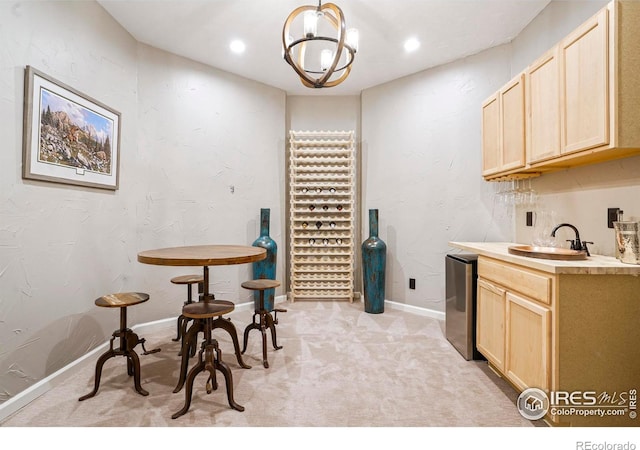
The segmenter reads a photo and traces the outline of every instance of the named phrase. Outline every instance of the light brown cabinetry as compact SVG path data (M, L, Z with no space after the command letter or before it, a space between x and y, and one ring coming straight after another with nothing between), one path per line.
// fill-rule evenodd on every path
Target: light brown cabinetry
M500 151L500 112L498 94L495 94L484 102L482 106L482 128L483 168L483 175L486 176L500 172L501 149Z
M640 17L640 1L615 0L589 19L525 69L526 98L526 115L524 119L526 139L525 164L512 166L505 165L489 172L483 166L483 176L488 180L522 176L533 176L550 171L640 154L640 111L637 107L640 97L640 57L640 33L636 32ZM483 139L483 159L491 160L484 152L491 152L491 147L485 147ZM518 125L512 130L518 134ZM510 82L499 92L510 86Z
M520 390L534 387L549 391L551 351L551 312L550 308L553 280L551 276L521 267L502 263L496 260L481 257L478 262L477 345L478 349L492 365Z
M505 374L514 385L521 390L531 387L537 387L548 392L550 387L551 328L551 310L525 297L509 292L506 296L506 326L505 333L506 349Z
M608 70L609 66L608 29L609 10L605 8L582 25L560 43L561 78L562 84L562 153L575 152L609 144L609 83Z
M519 393L528 388L538 388L548 392L591 392L596 394L603 410L616 406L627 407L626 413L602 416L562 413L546 417L553 424L575 426L638 426L639 422L629 415L628 394L637 389L640 378L640 331L636 320L640 315L640 272L629 272L626 267L618 271L610 261L601 267L594 267L593 263L586 261L584 267L574 267L567 273L562 272L565 266L548 264L552 273L515 262L512 256L508 261L480 254L478 261L476 342L478 349L487 359L496 372L500 373ZM611 397L615 391L621 404L611 404ZM472 246L463 246L465 250L475 251ZM621 400L620 393L627 399Z
M483 176L489 176L525 166L525 117L524 74L520 74L513 79L498 92L484 102L482 108L483 166Z
M499 370L504 370L505 344L505 314L506 294L505 290L487 281L479 279L477 289L477 334L476 338L478 350Z
M557 47L554 47L530 66L525 79L527 106L527 163L531 164L555 157L560 155L561 140L560 135L560 85L558 55Z

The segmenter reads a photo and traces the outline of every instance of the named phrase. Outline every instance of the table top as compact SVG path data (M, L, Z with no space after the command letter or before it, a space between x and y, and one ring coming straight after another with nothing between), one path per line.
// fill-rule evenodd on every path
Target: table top
M265 259L267 255L266 249L259 247L236 245L200 245L196 246L173 247L142 251L138 255L138 261L147 264L171 266L208 266L242 264L258 261Z

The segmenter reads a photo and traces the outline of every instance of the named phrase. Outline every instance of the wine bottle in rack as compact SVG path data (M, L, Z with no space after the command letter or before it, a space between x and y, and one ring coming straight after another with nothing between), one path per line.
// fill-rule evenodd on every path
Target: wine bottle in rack
M315 205L311 204L310 206L309 204L309 210L312 211L315 209Z
M336 208L338 211L342 211L343 207L341 204L338 204L336 207Z
M322 223L321 221L317 221L316 224L317 229L320 229L322 227Z

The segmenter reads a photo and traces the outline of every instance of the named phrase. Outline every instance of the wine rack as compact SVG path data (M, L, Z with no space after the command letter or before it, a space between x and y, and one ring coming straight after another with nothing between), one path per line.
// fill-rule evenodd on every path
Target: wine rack
M354 258L355 156L353 131L326 132L322 131L290 131L290 209L290 300L344 300L353 301L354 289Z

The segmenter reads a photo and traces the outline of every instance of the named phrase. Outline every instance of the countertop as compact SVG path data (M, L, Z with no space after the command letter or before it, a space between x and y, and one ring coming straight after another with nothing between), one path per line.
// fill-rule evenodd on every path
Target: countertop
M493 258L554 274L583 274L606 275L640 275L640 265L626 264L613 257L598 255L592 255L585 260L573 261L552 260L519 256L508 253L508 246L524 244L501 242L449 242L449 246L484 256Z

